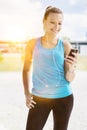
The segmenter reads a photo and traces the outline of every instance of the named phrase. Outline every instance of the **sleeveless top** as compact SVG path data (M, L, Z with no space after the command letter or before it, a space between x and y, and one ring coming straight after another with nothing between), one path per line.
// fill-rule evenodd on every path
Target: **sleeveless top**
M64 46L62 40L59 40L56 46L57 47L51 48L53 49L44 48L41 43L41 39L40 37L35 45L35 47L33 53L33 57L32 72L32 84L33 82L32 93L33 95L46 98L60 98L68 96L71 94L72 94L71 85L70 87L70 82L69 82L65 79L64 72Z

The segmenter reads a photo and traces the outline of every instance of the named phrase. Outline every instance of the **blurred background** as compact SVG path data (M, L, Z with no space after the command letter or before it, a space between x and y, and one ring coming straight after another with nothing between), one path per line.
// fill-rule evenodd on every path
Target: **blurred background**
M24 57L24 53L26 44L29 39L43 35L43 29L42 20L45 9L48 5L59 7L57 8L63 9L62 10L64 14L64 20L62 29L59 35L61 38L69 40L74 48L77 48L79 51L77 66L76 71L77 69L77 76L75 80L72 84L74 84L74 86L78 86L78 90L77 87L73 88L74 94L75 92L76 102L76 107L74 108L71 120L71 125L69 126L70 130L86 130L87 128L86 113L84 113L87 108L87 104L85 102L85 98L87 98L87 94L86 92L87 86L86 82L87 72L87 1L85 0L84 1L80 0L57 0L53 1L51 0L47 1L47 0L15 0L0 0L0 105L0 129L3 130L25 130L26 118L28 110L25 105L25 101L24 96L22 82L22 77L21 75ZM48 122L48 126L43 129L45 130L52 130L52 125L49 123L52 118L49 118ZM79 119L79 123L77 123L78 121ZM84 119L84 121L81 120Z
M23 55L24 50L26 43L26 41L33 37L38 37L42 35L43 33L43 27L42 22L43 14L45 10L46 7L50 5L55 6L63 10L64 14L64 20L62 30L59 35L63 38L66 39L70 40L70 41L75 47L79 49L80 55L79 54L80 58L78 60L78 69L87 69L87 57L86 59L87 53L87 11L86 6L87 8L87 4L86 0L83 1L79 0L71 0L63 1L65 0L59 1L61 0L57 1L48 0L50 1L34 0L14 0L16 1L10 0L0 0L0 71L17 71L21 70Z

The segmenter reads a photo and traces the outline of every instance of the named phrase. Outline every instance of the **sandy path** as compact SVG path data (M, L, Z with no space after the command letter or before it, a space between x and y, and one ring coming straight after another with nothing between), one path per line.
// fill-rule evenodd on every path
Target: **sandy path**
M4 72L0 72L0 130L25 130L27 114L28 110L25 105L25 101L23 92L23 88L21 78L21 72L7 72L9 73ZM72 84L72 88L74 93L75 103L74 101L74 106L70 120L69 126L68 130L87 130L87 94L87 72L77 72L77 75L74 82ZM51 113L44 128L44 130L52 130L52 124L53 126L52 119L52 113Z

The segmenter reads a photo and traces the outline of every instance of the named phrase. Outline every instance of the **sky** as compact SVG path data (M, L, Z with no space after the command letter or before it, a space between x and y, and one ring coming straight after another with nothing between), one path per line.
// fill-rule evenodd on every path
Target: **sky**
M43 34L43 26L42 21L44 12L46 7L50 5L53 6L55 6L59 8L63 11L64 15L64 19L62 29L60 33L60 36L69 37L70 40L75 41L83 41L87 40L87 0L65 0L0 0L0 40L19 41L24 41L32 37L37 37Z

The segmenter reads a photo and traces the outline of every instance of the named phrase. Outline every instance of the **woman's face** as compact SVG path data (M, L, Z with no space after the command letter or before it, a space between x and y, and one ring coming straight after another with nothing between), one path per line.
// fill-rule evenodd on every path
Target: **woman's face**
M62 14L54 13L49 13L48 17L46 17L48 18L43 20L44 28L45 33L52 35L57 35L59 31L60 31L62 26L63 16Z

